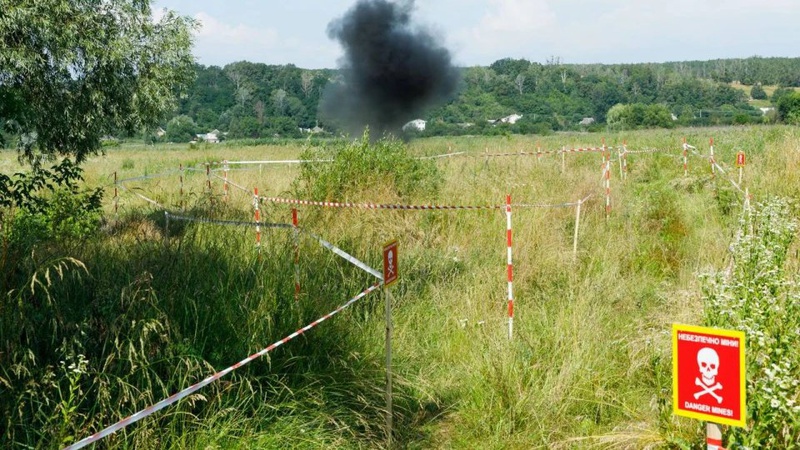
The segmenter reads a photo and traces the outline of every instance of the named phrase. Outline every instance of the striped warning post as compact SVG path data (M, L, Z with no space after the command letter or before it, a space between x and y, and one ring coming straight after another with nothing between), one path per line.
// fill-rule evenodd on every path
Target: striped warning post
M77 450L97 441L138 421L186 397L239 368L266 354L280 346L296 338L342 311L381 286L382 281L371 286L331 312L280 340L253 354L233 365L202 380L179 392L114 424L65 448L64 450Z
M506 198L507 237L507 268L508 290L508 336L511 340L513 336L514 303L513 296L513 274L512 251L512 215L511 196L509 193Z
M300 284L299 261L299 239L298 216L296 208L292 208L292 224L294 232L294 272L295 294L295 301L298 302L300 293Z
M709 437L706 438L707 450L726 450L722 445L722 440Z
M254 219L256 226L256 245L259 258L261 257L261 230L260 223L261 225L259 198L258 193L258 189L256 186L254 189L253 203L254 211Z

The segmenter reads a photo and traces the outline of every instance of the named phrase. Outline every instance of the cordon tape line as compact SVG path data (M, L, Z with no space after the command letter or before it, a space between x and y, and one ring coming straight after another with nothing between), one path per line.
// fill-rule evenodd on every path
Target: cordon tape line
M687 148L691 149L693 154L703 159L707 157L702 155L697 152L697 148L686 143ZM745 195L745 191L734 181L728 177L725 178L741 193ZM720 170L721 174L727 175L727 171L726 171L718 164L716 160L713 160L713 166Z
M249 194L250 190L234 182L229 179L225 179L225 178L215 174L214 177L220 180L224 181L233 186Z
M295 164L312 163L329 162L333 162L333 159L320 159L316 160L274 160L252 161L227 161L227 165L250 165L273 164ZM212 162L208 164L220 165L225 164L221 162Z
M220 220L198 217L178 215L165 211L165 215L171 219L182 221L208 223L222 225L230 225L252 227L256 227L258 226L268 228L293 228L293 224L275 223L262 223L264 222L257 223L250 221L242 221Z
M145 180L165 177L176 174L181 172L178 170L174 170L170 171L156 174L146 175L117 180L117 183Z
M419 157L415 159L423 160L434 159L449 158L455 156L464 155L467 153L462 151L460 152L456 152L444 154L435 155Z
M160 208L165 209L167 208L156 201L145 196L128 188L123 184L120 183L119 186L121 189L131 193L148 202Z
M382 282L374 284L331 312L289 335L254 354L227 368L210 376L199 382L177 393L110 426L63 449L66 450L76 450L82 448L130 425L180 400L184 398L233 371L249 363L301 335L350 306L354 303L377 289L381 286Z
M359 268L371 274L380 280L384 280L382 274L356 258L317 235L308 231L303 230L302 231L318 241L321 245L349 262Z
M405 205L385 204L340 202L318 201L278 198L276 197L259 197L263 201L267 201L275 203L294 204L310 206L316 206L342 208L384 209L391 210L485 210L489 209L494 210L504 208L500 205L465 206L429 205Z

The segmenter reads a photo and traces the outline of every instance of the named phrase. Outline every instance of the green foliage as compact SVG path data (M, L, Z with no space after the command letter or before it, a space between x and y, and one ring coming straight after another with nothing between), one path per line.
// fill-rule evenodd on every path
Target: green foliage
M168 142L183 143L194 140L198 131L198 127L189 116L181 115L173 118L169 121L166 127L166 133L165 137Z
M790 246L796 235L798 227L787 201L773 198L757 206L754 212L743 217L737 237L731 246L731 265L727 270L706 275L704 288L705 320L707 325L740 330L746 333L748 428L729 428L728 447L733 442L749 447L790 448L800 442L800 397L800 354L795 350L800 337L800 286L794 273L787 272L785 266Z
M613 129L619 129L656 128L654 127L667 128L671 128L674 126L670 111L664 105L658 104L647 105L640 103L637 103L628 105L620 104L615 105L608 111L607 116L608 125Z
M793 91L780 97L777 103L777 109L780 119L786 123L794 125L800 125L800 92Z
M547 130L579 130L581 118L593 117L599 127L606 122L606 114L615 104L642 105L653 109L636 112L640 123L626 127L672 127L659 104L678 116L681 125L710 126L748 123L758 119L744 92L729 85L727 79L756 79L772 83L780 70L788 70L787 78L795 77L800 83L800 58L759 58L659 64L569 65L554 57L545 65L523 59L503 58L485 67L463 67L459 94L445 104L426 112L424 118L432 125L421 136L463 135L468 134L495 135L504 133L487 123L515 113L524 115L526 122L509 128L508 132L518 134L541 134ZM241 138L283 137L296 135L298 128L310 128L319 125L334 133L338 132L333 125L319 122L316 115L320 98L327 84L338 75L334 70L302 70L292 65L276 66L242 61L222 67L197 65L197 81L181 104L178 114L190 115L201 127L224 129ZM722 110L728 104L732 111Z
M410 154L406 145L391 138L384 138L371 143L368 129L361 138L352 142L340 141L320 149L312 147L303 152L301 158L308 160L332 160L328 162L318 162L303 164L296 188L301 198L308 198L318 200L345 200L352 194L363 193L365 189L384 194L388 194L404 199L408 199L415 195L435 196L440 184L439 175L434 162L416 159Z
M759 82L751 87L750 97L755 100L763 100L767 99L767 94Z
M96 2L87 0L19 1L1 0L0 44L4 49L0 56L0 125L12 125L14 133L19 136L17 146L25 159L35 166L38 162L37 154L71 156L79 163L99 148L101 137L122 129L131 134L137 130L155 125L175 104L175 94L192 78L191 32L193 20L168 12L157 22L153 21L149 3L137 0L116 0L105 2L100 9Z

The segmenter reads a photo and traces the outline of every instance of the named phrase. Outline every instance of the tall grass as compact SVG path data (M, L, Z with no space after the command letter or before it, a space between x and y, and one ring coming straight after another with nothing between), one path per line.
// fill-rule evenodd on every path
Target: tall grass
M571 254L576 211L571 208L514 208L515 339L509 342L505 329L505 217L500 211L413 211L325 210L299 207L300 225L377 268L383 242L400 239L402 278L394 291L397 442L405 448L688 448L702 444L702 424L671 415L669 333L671 322L700 323L708 319L698 273L726 266L730 245L740 227L741 197L722 176L711 179L708 161L692 157L689 177L682 177L681 137L704 151L713 132L717 160L730 166L738 149L748 153L745 183L758 201L771 194L798 199L798 131L784 126L635 132L605 136L609 145L627 139L628 149L662 148L666 154L628 155L629 177L622 181L613 162L611 218L604 217L599 154L568 154L563 173L561 157L455 158L416 164L409 156L461 151L525 151L575 146L599 146L598 134L559 134L543 137L425 139L409 145L326 142L326 146L140 150L122 147L90 162L86 179L103 184L115 170L121 178L228 159L289 159L304 154L333 156L335 164L303 169L271 166L228 172L231 181L264 194L383 203L501 204L509 191L515 203L565 203L595 194L583 207L578 256ZM163 212L124 192L117 218L107 196L107 221L100 234L78 242L33 242L3 261L7 294L0 305L0 406L4 417L0 446L56 448L104 427L239 360L337 307L376 280L304 237L300 239L302 295L294 302L292 230L265 229L259 258L253 229L171 221L166 237ZM372 295L331 320L190 397L104 440L108 448L374 448L383 446L383 323L380 298ZM252 220L252 193L232 188L224 200L221 180L213 178L210 192L203 172L185 172L182 200L177 176L128 183L128 187L185 214L239 220ZM265 222L289 222L291 207L261 203ZM787 251L785 265L796 267L797 255ZM376 169L387 175L352 180Z

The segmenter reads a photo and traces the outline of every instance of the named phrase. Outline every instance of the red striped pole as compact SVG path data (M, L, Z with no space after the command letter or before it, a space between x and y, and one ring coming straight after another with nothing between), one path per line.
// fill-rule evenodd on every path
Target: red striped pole
M710 138L710 161L712 177L715 176L716 169L715 168L714 149L714 145L713 138Z
M683 141L683 161L684 177L688 176L688 145L686 141L686 138L684 136Z
M722 431L720 425L710 422L706 422L706 446L707 450L727 450L723 447L722 438Z
M299 237L298 218L297 209L293 207L292 212L292 224L294 232L294 271L295 293L295 301L298 302L300 293L300 285L299 262L299 243L298 239Z
M254 197L253 201L254 211L254 218L256 225L256 246L258 254L259 260L261 257L261 239L260 214L259 201L258 190L256 186L254 189Z
M511 207L511 195L508 193L506 200L507 235L507 267L508 289L508 338L512 340L513 334L514 305L513 294L513 274L512 251L512 227L511 216L512 212Z

